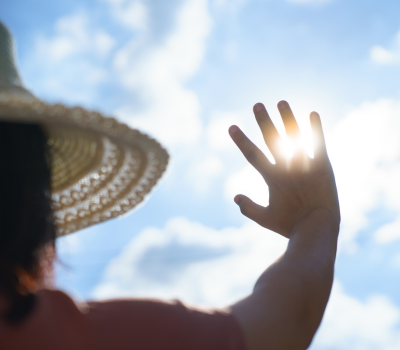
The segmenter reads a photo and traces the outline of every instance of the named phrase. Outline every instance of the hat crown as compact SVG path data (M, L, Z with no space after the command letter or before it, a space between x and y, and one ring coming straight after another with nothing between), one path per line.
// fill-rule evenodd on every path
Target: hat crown
M23 85L16 66L15 59L15 50L14 41L8 28L0 21L0 87L23 87Z

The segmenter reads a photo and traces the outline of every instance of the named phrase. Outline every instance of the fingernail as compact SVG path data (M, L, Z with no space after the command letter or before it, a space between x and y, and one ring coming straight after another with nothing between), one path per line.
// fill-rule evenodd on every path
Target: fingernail
M263 104L259 103L258 103L254 105L254 111L256 112L260 112L262 110L263 106Z
M288 105L286 101L280 101L278 104L278 109L281 110L287 108Z
M237 205L239 205L239 197L237 196L235 196L234 200Z
M229 129L229 131L231 134L235 134L239 129L236 125L232 125Z

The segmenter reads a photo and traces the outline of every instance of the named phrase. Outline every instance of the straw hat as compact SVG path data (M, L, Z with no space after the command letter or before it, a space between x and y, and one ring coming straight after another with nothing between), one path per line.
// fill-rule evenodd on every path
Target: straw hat
M52 204L59 237L121 215L131 210L140 203L155 185L166 169L169 158L167 151L155 140L111 118L106 118L99 113L85 110L81 108L69 108L61 104L51 105L44 103L24 88L15 64L13 40L7 28L0 21L0 121L8 121L26 123L37 123L43 126L47 134L52 156Z

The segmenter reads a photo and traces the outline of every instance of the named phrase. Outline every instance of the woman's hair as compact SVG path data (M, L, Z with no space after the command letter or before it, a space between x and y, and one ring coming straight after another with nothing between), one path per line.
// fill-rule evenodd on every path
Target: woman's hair
M2 317L9 323L18 323L32 310L35 304L34 287L41 284L44 278L45 263L51 265L54 254L55 237L55 229L51 206L51 177L50 154L45 133L39 125L33 124L27 124L0 122L0 293L6 297L10 306Z

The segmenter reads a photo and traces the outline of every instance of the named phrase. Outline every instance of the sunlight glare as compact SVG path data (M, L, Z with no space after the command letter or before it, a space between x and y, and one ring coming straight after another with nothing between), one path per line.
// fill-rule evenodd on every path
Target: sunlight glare
M311 132L307 133L303 132L300 138L296 140L289 139L286 135L280 138L278 148L281 154L285 159L290 160L296 152L302 149L307 151L306 152L310 158L313 158L312 139Z

